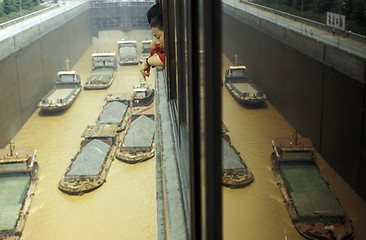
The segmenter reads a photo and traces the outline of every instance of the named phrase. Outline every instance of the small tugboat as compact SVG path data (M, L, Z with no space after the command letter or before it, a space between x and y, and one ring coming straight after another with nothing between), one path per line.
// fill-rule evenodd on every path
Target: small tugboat
M144 40L146 41L142 41L142 49L141 53L140 62L141 63L148 57L150 56L151 48L151 46L152 40Z
M130 126L127 130L126 134L120 136L120 142L118 147L115 153L116 158L124 162L132 164L144 161L149 159L154 156L155 150L155 143L154 139L155 133L155 124L154 120L144 115L141 115L136 118L133 115L131 118L131 122Z
M122 65L137 65L139 62L137 58L137 52L136 41L131 41L118 41L118 46L119 60L119 64Z
M36 153L37 151L30 148L15 148L11 142L10 144L10 151L7 149L0 149L0 231L0 239L13 240L21 237L29 211L39 177L39 170L37 162L35 162Z
M154 89L150 85L142 83L135 85L133 89L134 95L133 101L133 105L134 107L139 106L146 106L150 105L153 101L154 95Z
M285 137L277 138L276 141L272 141L274 151L271 158L274 174L290 216L293 223L298 232L307 239L320 240L326 239L333 240L348 240L354 238L354 232L352 222L345 213L338 200L330 190L326 181L321 177L319 169L316 163L314 152L314 148L309 138L299 138L296 133L293 137Z
M92 72L90 76L84 86L84 90L89 90L106 89L112 84L116 74L117 65L116 58L116 53L93 53L92 56Z
M224 130L222 133L222 162L223 160L222 169L222 184L227 187L233 188L240 188L244 187L248 185L254 181L254 177L252 173L246 165L239 152L235 148L232 144L230 138L227 134L228 129L224 126Z
M67 108L71 106L76 99L80 93L82 88L79 75L74 71L69 71L69 59L66 60L67 66L67 70L58 72L58 76L55 87L42 98L38 106L42 111L59 111Z
M238 66L235 62L235 66L231 66L226 70L225 79L225 85L231 94L238 102L249 105L255 105L264 103L267 98L265 94L251 82L247 74L247 68L244 66ZM237 55L234 56L237 57Z

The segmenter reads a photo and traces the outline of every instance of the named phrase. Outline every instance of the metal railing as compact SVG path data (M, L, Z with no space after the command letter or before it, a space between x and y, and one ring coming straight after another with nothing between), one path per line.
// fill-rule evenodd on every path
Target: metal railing
M61 6L58 4L56 4L54 5L41 10L31 13L15 19L8 21L4 23L0 24L0 29L2 29L15 24L31 18L42 14L48 11L56 8Z

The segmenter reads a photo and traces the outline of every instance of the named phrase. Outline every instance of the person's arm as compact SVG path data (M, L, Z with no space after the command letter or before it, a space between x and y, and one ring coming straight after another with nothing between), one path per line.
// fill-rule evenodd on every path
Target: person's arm
M155 66L153 67L159 66L163 66L165 65L161 59L160 57L160 53L158 56L158 54L154 54L154 55L148 58L148 64L151 66Z
M160 59L159 55L156 54L152 56L145 59L142 64L140 68L141 75L142 75L145 81L146 81L146 77L149 77L150 75L150 71L151 67L160 66L164 66L164 64Z

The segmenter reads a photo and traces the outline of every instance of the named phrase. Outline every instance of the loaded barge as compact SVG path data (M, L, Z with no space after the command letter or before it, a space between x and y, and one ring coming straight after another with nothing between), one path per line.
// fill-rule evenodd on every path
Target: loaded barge
M227 187L233 188L240 188L244 187L248 185L254 181L254 176L245 163L240 154L235 148L232 144L230 138L227 134L226 126L222 134L222 162L223 160L222 167L222 184Z
M37 162L35 162L36 150L33 151L31 148L15 148L13 144L10 144L10 151L7 149L0 149L0 239L13 240L18 239L21 237L29 211L39 177L39 170Z
M119 136L120 141L117 149L115 154L116 158L124 162L132 164L140 162L145 161L153 157L155 153L155 143L154 139L155 133L155 123L153 119L145 115L132 115L131 118L131 122L130 126L127 130L127 133Z
M84 139L81 144L80 150L72 161L59 183L59 189L64 192L73 195L80 195L84 193L92 191L101 186L105 181L112 162L113 161L117 143L116 138L118 132L122 132L126 127L129 122L131 107L131 101L112 95L108 95L106 99L106 104L96 123L93 125L87 127L83 134Z
M136 42L135 40L132 40L128 41L118 41L118 46L119 60L119 64L122 65L137 65L139 62L137 58L137 51Z
M116 74L117 65L116 58L116 53L93 53L92 56L92 72L84 86L84 90L89 90L106 89L112 84Z
M338 200L329 189L328 184L322 177L316 162L313 146L309 138L299 138L296 133L293 137L281 137L272 142L274 151L271 156L272 168L278 185L291 219L298 232L307 239L318 240L323 239L336 240L346 240L354 238L354 233L352 221L345 213Z

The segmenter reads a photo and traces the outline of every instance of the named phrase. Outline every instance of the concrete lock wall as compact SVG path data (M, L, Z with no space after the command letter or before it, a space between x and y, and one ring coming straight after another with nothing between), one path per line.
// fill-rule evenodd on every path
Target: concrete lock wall
M0 136L0 148L4 147L33 113L36 109L39 101L53 86L55 82L57 72L65 68L65 60L69 58L72 66L90 46L92 42L90 10L82 10L81 15L76 9L60 17L62 21L55 17L47 23L41 24L28 32L13 37L12 41L3 42L0 44L11 44L9 48L15 51L0 61L0 80L1 84L0 93L0 130L2 134ZM45 32L52 26L53 30L38 36L35 35ZM36 40L31 40L36 36Z
M336 70L335 65L327 63L327 57L330 59L337 54L337 50L320 42L312 42L308 46L300 35L283 29L276 29L266 26L266 22L247 15L244 20L236 17L233 9L224 8L223 23L223 52L234 62L234 53L239 55L238 62L247 66L251 78L268 96L271 103L299 133L310 138L317 150L322 156L362 198L366 200L366 177L361 173L366 171L366 158L365 141L366 135L364 115L365 87L361 74L353 70L353 66L348 66L341 72L342 62ZM284 43L280 36L290 40L291 44ZM350 62L354 61L355 57L348 55ZM342 61L347 62L346 55L342 55ZM298 50L296 46L300 46L303 50ZM326 59L325 63L317 59ZM250 19L248 24L245 19ZM361 61L357 60L358 66ZM261 26L259 30L256 26Z

